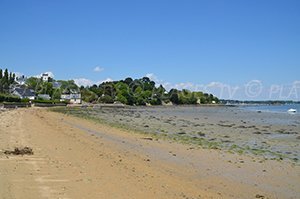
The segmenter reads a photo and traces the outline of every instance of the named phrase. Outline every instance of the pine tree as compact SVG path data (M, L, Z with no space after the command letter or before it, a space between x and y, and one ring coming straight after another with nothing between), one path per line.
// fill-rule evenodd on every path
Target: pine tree
M4 74L4 83L3 81L4 85L6 82L7 84L9 80L9 76L8 69L5 69Z
M4 92L3 91L3 72L1 68L0 70L0 93Z

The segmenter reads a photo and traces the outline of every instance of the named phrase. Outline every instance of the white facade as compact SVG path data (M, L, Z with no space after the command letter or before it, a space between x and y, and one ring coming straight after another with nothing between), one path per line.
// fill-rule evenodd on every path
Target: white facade
M81 94L79 93L71 93L69 94L62 94L61 97L61 101L66 100L70 101L70 103L75 104L81 104L82 102L81 98Z
M16 77L15 81L16 81L18 85L25 85L27 78L24 76L19 76L21 77Z
M31 100L35 100L36 97L34 91L29 89L25 89L15 88L12 93L13 94L21 98L21 99L25 99L26 98Z
M46 100L50 100L51 99L50 95L46 94L38 94L38 98L40 98Z
M49 74L45 73L47 74L42 74L42 79L44 82L48 82L50 77Z

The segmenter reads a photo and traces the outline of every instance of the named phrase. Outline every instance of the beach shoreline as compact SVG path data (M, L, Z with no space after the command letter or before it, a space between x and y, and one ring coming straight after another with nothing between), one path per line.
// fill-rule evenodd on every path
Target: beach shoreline
M6 111L0 113L1 124L0 151L0 183L1 187L0 194L6 198L129 198L280 198L299 198L300 194L299 179L300 167L287 161L270 160L244 154L232 154L222 150L197 148L163 139L153 139L145 134L131 133L127 130L116 128L90 120L86 120L69 115L52 112L41 108L31 108ZM28 145L33 149L34 155L25 156L9 156L1 153L5 150Z

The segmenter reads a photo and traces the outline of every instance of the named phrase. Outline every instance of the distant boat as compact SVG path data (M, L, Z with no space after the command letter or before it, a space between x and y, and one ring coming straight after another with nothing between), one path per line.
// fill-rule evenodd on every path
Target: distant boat
M289 108L288 113L296 113L298 111L295 109L290 109Z

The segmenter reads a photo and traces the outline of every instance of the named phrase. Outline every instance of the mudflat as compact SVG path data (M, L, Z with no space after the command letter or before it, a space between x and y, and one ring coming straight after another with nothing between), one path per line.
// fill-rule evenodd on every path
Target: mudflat
M300 169L299 165L288 160L284 161L268 159L254 155L233 153L220 149L205 149L164 139L150 137L145 134L138 134L128 130L124 130L94 121L52 112L45 109L31 108L0 112L0 198L140 198L256 198L300 198ZM16 155L4 153L8 150L13 151L15 147L21 148L26 147L32 149L33 154ZM229 128L230 119L217 126ZM287 130L297 131L298 126L292 126ZM214 120L203 118L213 124Z
M237 153L256 154L264 157L268 159L289 160L295 162L299 162L300 158L300 115L296 114L264 112L250 111L240 107L218 106L167 106L110 108L106 107L100 108L96 106L92 108L58 108L53 110L83 118L87 118L99 122L139 132L145 133L153 137L164 138L207 148L221 149Z

